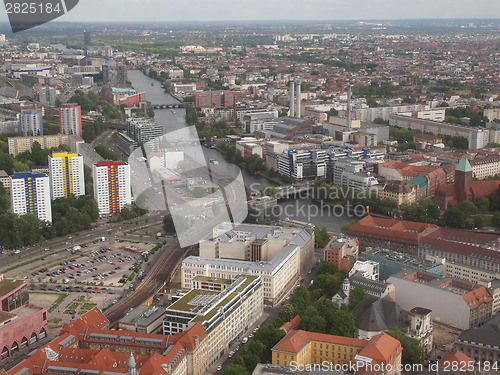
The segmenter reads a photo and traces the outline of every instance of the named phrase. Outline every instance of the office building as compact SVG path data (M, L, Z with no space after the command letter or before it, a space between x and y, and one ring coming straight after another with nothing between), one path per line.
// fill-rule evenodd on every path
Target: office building
M389 278L388 282L394 284L396 291L396 301L402 309L408 311L417 306L431 310L433 320L442 323L461 329L467 329L483 323L492 316L493 306L493 298L485 287L470 283L464 280L451 278L442 278L429 273L411 270L412 271L404 271Z
M34 348L38 342L46 338L47 334L47 310L36 306L31 303L29 299L28 282L24 280L17 280L5 279L3 273L0 277L1 302L0 313L0 326L1 358L3 360L9 357L13 357L22 351L26 354Z
M278 155L278 172L295 180L300 180L310 178L325 178L327 171L328 157L326 151L317 149L299 148L301 149L291 149L283 151L282 153Z
M41 220L52 222L49 177L43 174L21 173L17 173L12 177L10 186L12 213L20 215L28 214L32 214L36 216Z
M136 146L141 143L146 143L159 137L163 136L163 126L145 118L127 118L127 135L136 142Z
M415 130L426 133L456 136L462 136L468 140L468 149L480 149L485 147L489 142L489 137L490 130L478 127L473 127L428 120L405 116L397 115L391 115L389 119L389 125Z
M42 112L35 110L23 110L19 115L19 131L22 136L36 136L43 135L43 121Z
M99 215L106 216L120 213L124 206L131 203L131 193L130 166L123 162L103 161L93 165L93 176L94 196L99 208Z
M76 135L82 138L82 128L81 107L78 105L69 104L65 105L59 109L59 116L60 132L61 134Z
M191 280L198 276L214 277L231 279L240 274L262 276L264 303L271 306L279 303L298 279L300 274L312 267L314 260L314 234L304 229L242 224L234 228L228 227L228 223L223 223L214 229L214 240L200 242L200 257L191 256L185 259L182 264L182 286L185 290L190 288Z
M84 164L82 155L78 154L63 152L56 152L48 156L49 166L49 172L51 192L51 198L54 199L67 197L72 194L77 197L85 194L84 170L83 166Z
M234 341L242 338L244 332L257 323L263 312L263 287L261 278L257 276L240 275L230 280L198 276L191 280L192 289L180 299L167 307L163 323L163 335L171 335L185 331L197 323L201 324L207 333L207 350L206 354L209 366L215 363L229 348Z
M477 157L470 161L473 177L480 180L484 179L491 176L500 175L500 155L492 154L487 155L482 155Z

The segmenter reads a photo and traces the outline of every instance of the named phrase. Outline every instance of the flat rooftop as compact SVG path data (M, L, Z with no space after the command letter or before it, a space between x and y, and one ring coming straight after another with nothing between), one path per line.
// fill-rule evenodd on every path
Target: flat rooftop
M195 314L200 314L195 319L195 321L202 322L209 319L216 314L220 307L225 306L249 285L259 277L257 276L248 276L239 276L232 280L230 286L225 290L221 292L217 292L208 290L193 289L180 299L168 307L167 310L173 310L182 311Z
M12 312L12 314L16 315L21 319L33 314L43 309L39 308L25 306Z
M204 281L214 283L225 284L230 285L232 281L230 279L218 278L213 278L213 277L198 275L200 276L196 276L193 280Z
M17 280L5 279L1 281L0 282L0 296L2 297L16 289L20 286L26 281L22 280Z

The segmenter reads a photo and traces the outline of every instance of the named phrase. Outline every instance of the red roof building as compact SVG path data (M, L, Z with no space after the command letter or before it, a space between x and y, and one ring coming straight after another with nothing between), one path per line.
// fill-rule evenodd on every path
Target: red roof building
M206 349L206 331L200 324L196 324L190 329L175 335L160 335L108 329L109 322L99 309L95 308L75 321L65 325L56 339L45 345L28 358L7 372L9 374L38 374L71 373L102 374L128 374L145 375L168 374L187 374L189 368L191 374L200 375L207 371L208 364L202 359Z
M387 248L396 251L416 255L417 251L417 247L420 243L424 235L430 232L430 230L438 228L436 225L416 222L382 218L370 216L367 216L350 227L349 234L358 238L360 245L360 250L364 250L368 247L381 248Z

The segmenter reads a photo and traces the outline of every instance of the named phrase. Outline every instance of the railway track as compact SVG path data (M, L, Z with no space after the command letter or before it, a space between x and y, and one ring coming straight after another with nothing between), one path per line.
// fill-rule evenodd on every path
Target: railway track
M103 312L109 321L111 327L118 323L128 309L135 308L143 303L161 289L164 284L170 280L177 264L183 257L188 249L182 249L176 240L174 243L164 250L157 262L151 270L135 290L130 293L127 297L121 299L115 304Z

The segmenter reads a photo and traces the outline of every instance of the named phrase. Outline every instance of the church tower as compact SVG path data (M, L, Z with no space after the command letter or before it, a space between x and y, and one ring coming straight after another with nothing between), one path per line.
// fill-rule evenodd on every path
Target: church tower
M467 158L463 157L460 161L455 171L455 191L459 202L465 201L470 199L471 195L472 177L472 168Z
M346 277L343 282L342 286L342 290L344 293L347 299L349 298L350 290L350 282L348 278Z
M137 375L136 367L136 363L132 352L131 351L128 363L127 371L127 375Z

